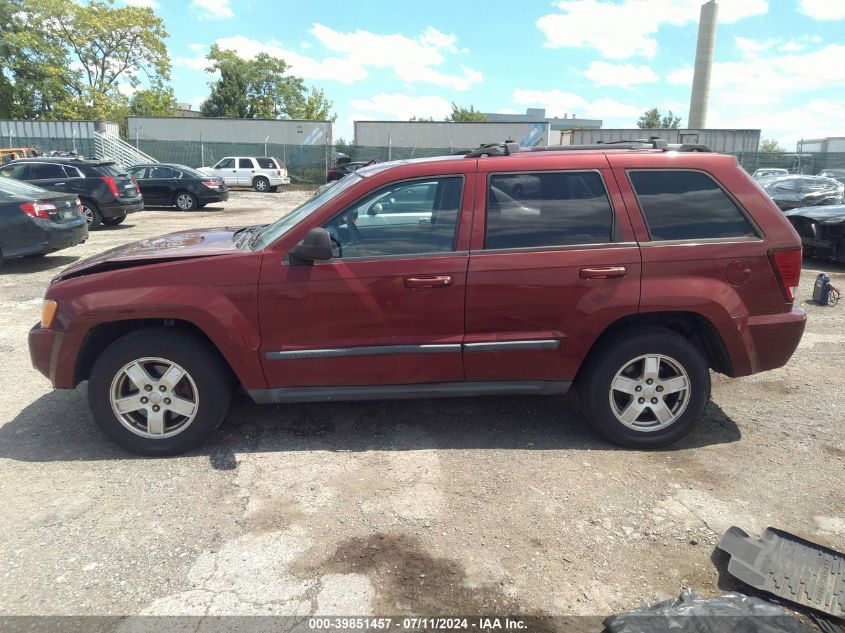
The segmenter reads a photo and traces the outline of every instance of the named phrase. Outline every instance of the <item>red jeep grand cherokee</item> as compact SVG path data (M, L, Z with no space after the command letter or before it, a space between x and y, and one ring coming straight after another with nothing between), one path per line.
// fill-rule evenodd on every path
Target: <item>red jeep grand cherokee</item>
M180 232L123 246L67 268L47 289L43 319L28 335L33 364L59 389L70 389L86 379L93 418L109 437L132 452L156 455L176 454L199 444L224 420L234 385L240 385L259 403L503 394L561 394L576 384L594 427L620 445L649 448L667 445L690 433L710 397L710 369L735 377L783 366L797 347L805 325L805 313L792 305L801 269L801 242L785 216L730 156L634 144L523 152L512 144L487 147L459 156L376 164L351 174L275 222L265 226Z

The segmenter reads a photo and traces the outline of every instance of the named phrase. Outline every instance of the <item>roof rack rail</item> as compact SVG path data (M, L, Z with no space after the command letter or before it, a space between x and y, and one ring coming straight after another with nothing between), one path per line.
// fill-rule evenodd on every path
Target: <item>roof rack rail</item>
M670 143L665 139L657 137L647 139L619 140L599 142L595 144L574 145L538 146L527 148L521 148L518 143L509 140L505 142L485 144L474 150L453 152L454 155L463 155L468 158L508 155L517 152L528 151L532 152L555 151L575 151L579 150L592 151L607 149L629 149L633 150L654 149L665 151L694 152L709 152L713 151L707 146L702 144L682 144Z

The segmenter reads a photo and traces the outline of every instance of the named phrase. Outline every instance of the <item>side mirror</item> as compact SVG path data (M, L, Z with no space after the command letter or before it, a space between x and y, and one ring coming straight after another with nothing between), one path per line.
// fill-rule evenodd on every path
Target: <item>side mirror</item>
M325 228L319 227L310 229L302 241L294 246L289 252L290 256L304 261L327 260L332 259L332 248L330 235Z
M373 216L380 214L383 210L383 205L380 203L376 203L368 209L368 215Z

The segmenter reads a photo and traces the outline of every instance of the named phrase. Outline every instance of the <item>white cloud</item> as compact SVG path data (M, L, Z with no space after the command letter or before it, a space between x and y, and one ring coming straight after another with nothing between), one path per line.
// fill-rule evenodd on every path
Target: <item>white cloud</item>
M172 57L171 62L173 66L190 68L196 70L203 71L210 64L204 54L200 54L194 57L180 56Z
M658 77L649 66L643 65L637 66L630 64L612 64L601 61L594 61L583 74L597 86L613 86L625 88L639 84L656 82Z
M793 95L797 92L804 94L814 90L830 91L845 88L845 66L840 61L845 58L845 45L830 44L822 49L806 53L779 55L768 57L753 55L753 64L745 60L738 62L718 62L713 65L711 81L711 94L715 97L722 95L737 105L762 105L778 103L783 97ZM691 84L693 71L687 66L667 74L668 83L687 86Z
M125 83L119 83L117 87L118 92L119 92L125 96L130 97L143 88L139 87L133 86L131 84L123 82Z
M537 20L536 24L546 37L545 46L552 48L579 48L587 46L597 49L606 59L622 59L638 55L650 58L655 56L658 44L654 36L662 25L681 26L698 21L702 0L627 0L611 3L600 0L559 0L555 5L560 12L547 14ZM731 0L720 5L718 20L723 23L732 23L746 17L763 14L768 11L768 0Z
M774 46L776 42L776 40L772 38L763 41L752 38L748 38L736 36L734 39L737 49L744 55L753 55L768 50Z
M829 0L801 0L799 6L802 12L812 18L820 21L827 20L838 20L845 19L845 4L840 0L832 2Z
M155 0L123 0L125 5L134 7L147 8L155 9L159 7L159 3Z
M385 116L392 119L406 120L414 116L421 117L432 117L436 120L442 120L451 113L451 103L446 99L440 96L413 96L399 93L395 94L379 93L368 99L351 101L349 106L360 113L355 115L359 120L374 119Z
M515 89L513 95L513 102L530 107L540 107L545 108L547 117L561 117L566 113L579 114L584 118L618 119L623 118L630 118L634 120L641 115L646 108L641 106L628 104L606 98L589 101L580 95L559 90L546 91L526 89Z
M189 43L188 45L188 49L195 52L203 52L206 50L206 46L202 44L196 43Z
M445 34L431 27L415 39L399 34L381 35L362 30L343 33L318 23L311 28L311 33L321 45L335 54L319 59L287 49L275 42L263 42L241 35L219 39L215 42L222 48L232 50L244 57L250 58L261 52L284 59L288 63L293 74L312 80L332 80L350 84L368 77L370 68L389 69L400 79L408 83L422 82L457 90L465 90L483 81L483 75L478 71L464 65L460 66L460 74L447 74L437 68L446 62L446 54L460 53L455 35Z
M190 6L193 15L199 19L223 19L233 17L234 13L229 5L229 0L192 0Z

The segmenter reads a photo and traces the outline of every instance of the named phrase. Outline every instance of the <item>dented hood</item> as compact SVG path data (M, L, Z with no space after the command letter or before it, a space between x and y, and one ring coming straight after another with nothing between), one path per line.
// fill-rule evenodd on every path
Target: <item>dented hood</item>
M183 231L137 241L104 251L98 255L73 264L59 274L54 281L92 273L175 260L232 254L239 251L233 239L233 235L238 228L228 227L224 228Z

